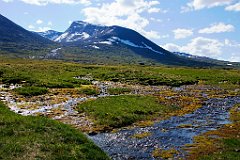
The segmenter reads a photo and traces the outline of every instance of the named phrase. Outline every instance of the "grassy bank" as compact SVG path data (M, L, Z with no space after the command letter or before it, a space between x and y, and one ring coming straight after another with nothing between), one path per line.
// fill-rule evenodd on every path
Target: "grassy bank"
M134 123L138 121L152 119L156 117L161 117L161 115L165 114L174 110L178 108L165 106L160 104L156 98L149 96L133 96L127 95L129 96L116 96L100 98L96 100L92 101L89 101L79 105L79 111L87 113L92 119L94 119L96 124L102 126L104 126L108 128L116 128L129 125Z
M28 160L35 159L73 159L90 160L109 159L104 152L103 153L100 149L87 139L85 135L74 129L68 126L56 121L50 120L46 118L40 117L24 117L16 114L10 111L0 101L0 159L24 159Z

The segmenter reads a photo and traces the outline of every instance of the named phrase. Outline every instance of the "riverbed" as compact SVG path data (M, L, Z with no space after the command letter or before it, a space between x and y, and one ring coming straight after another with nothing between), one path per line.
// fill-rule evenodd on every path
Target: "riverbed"
M240 103L240 97L228 97L226 98L216 98L207 100L203 106L192 113L181 116L174 116L169 119L155 123L153 126L149 127L142 128L138 127L129 129L123 129L115 133L101 133L93 136L89 136L93 141L107 153L108 153L111 158L115 160L135 159L139 160L142 159L146 160L150 160L154 159L152 152L156 149L161 149L165 150L172 149L176 150L179 153L174 156L175 159L184 158L188 153L182 149L185 145L193 143L193 137L201 134L211 130L215 130L221 127L226 124L230 123L229 118L229 111L235 104ZM134 138L134 134L145 133L150 133L150 135L142 139Z

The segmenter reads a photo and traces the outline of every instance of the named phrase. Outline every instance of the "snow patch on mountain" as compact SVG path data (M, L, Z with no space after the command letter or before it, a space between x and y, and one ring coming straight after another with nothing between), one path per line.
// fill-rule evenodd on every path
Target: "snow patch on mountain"
M63 39L66 39L66 42L76 42L76 41L89 38L90 36L89 34L85 32L81 33L75 32L77 33L70 34L67 32L63 34L56 39L54 40L57 42L62 42Z
M69 33L67 32L65 33L64 33L54 40L56 42L63 42L61 41L67 37Z
M95 45L91 45L89 46L96 49L100 49L101 48Z
M109 41L113 42L117 42L117 41L126 45L137 48L149 49L150 50L157 53L161 54L163 53L155 50L154 49L143 42L141 43L145 46L139 45L138 45L128 40L121 39L118 37L112 37L108 39Z
M103 44L112 45L112 42L110 41L101 41L96 43Z
M146 48L153 51L154 52L161 54L163 53L158 51L157 51L153 49L153 48L149 46L142 42L142 44L146 45L145 46L145 48Z

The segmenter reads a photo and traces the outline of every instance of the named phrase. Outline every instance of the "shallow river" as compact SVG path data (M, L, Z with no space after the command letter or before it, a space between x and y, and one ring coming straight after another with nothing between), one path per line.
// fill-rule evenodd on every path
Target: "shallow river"
M202 133L212 130L214 130L226 124L230 123L229 118L229 109L234 106L234 104L240 103L240 97L228 97L230 98L218 99L211 99L207 101L204 106L198 109L193 113L182 116L170 117L172 118L156 123L150 127L141 128L125 129L120 131L116 133L101 133L90 137L93 141L107 153L113 159L119 160L130 159L140 159L149 160L154 159L151 154L155 148L169 149L173 148L179 151L180 153L176 158L181 158L185 157L187 153L181 149L184 145L189 144L193 142L193 137ZM145 132L150 132L151 136L141 139L132 138L133 135L137 133L142 133Z

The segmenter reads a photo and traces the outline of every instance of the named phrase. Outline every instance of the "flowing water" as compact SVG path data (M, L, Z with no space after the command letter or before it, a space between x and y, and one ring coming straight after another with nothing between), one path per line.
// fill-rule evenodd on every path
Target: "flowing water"
M215 130L224 125L230 123L229 118L229 109L234 106L234 104L240 103L240 97L227 97L229 98L217 99L211 99L207 101L204 106L198 109L191 114L187 114L183 116L176 116L166 120L156 123L151 127L127 129L123 129L116 133L101 133L93 136L89 136L93 141L107 153L113 159L119 160L130 159L134 159L141 160L139 159L149 160L153 159L152 154L153 150L157 148L166 149L173 149L178 150L180 154L174 158L184 158L187 153L181 148L187 144L193 143L193 137L211 130ZM152 134L145 138L141 139L133 138L132 136L139 133L143 133L145 132L149 132Z

